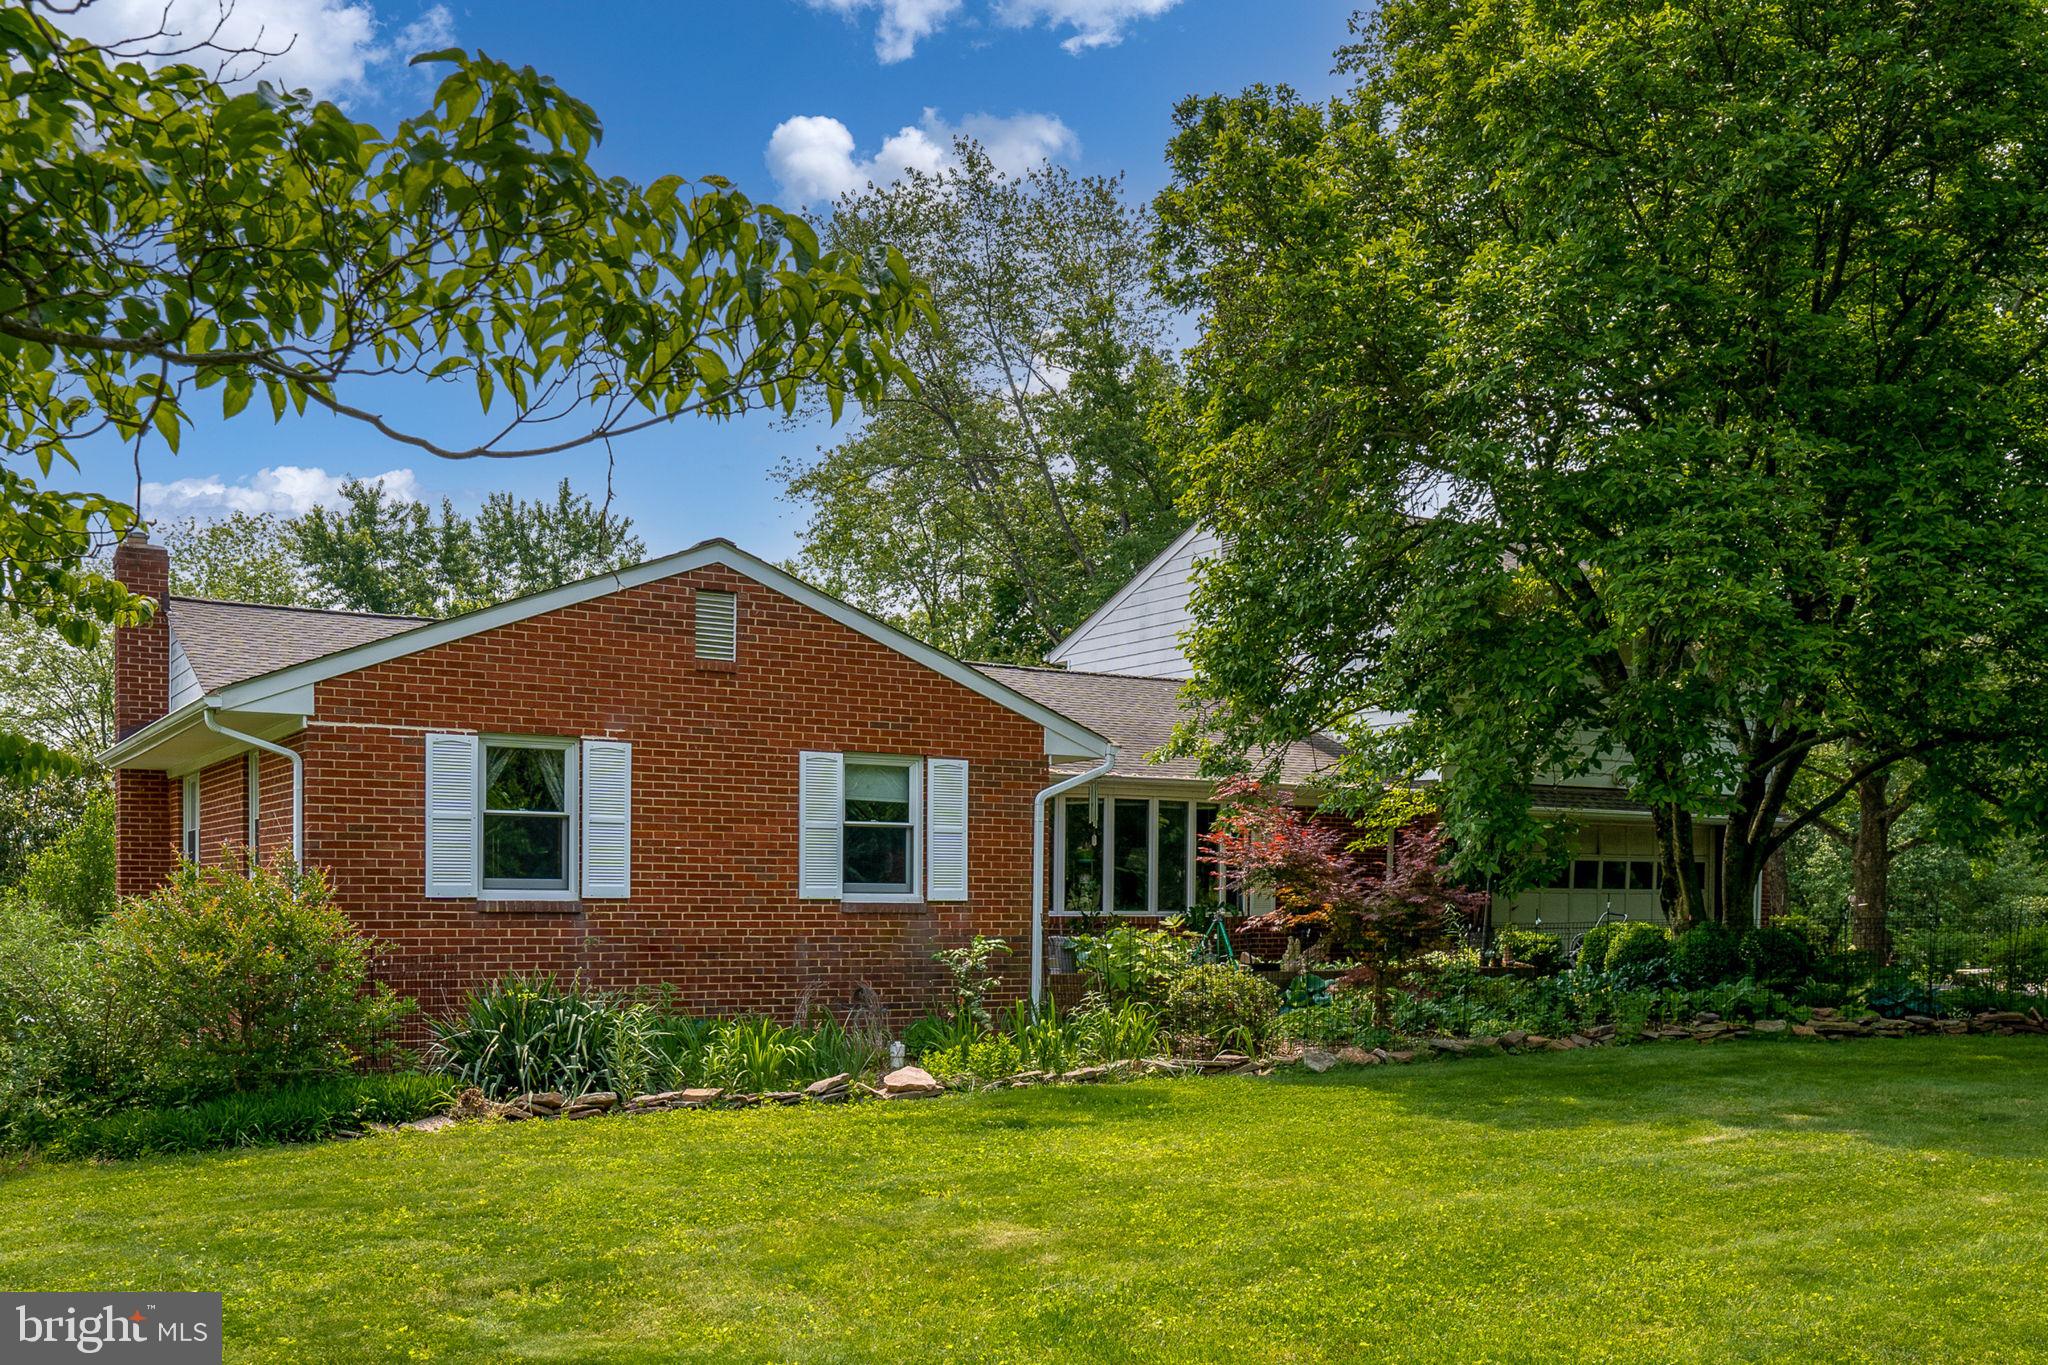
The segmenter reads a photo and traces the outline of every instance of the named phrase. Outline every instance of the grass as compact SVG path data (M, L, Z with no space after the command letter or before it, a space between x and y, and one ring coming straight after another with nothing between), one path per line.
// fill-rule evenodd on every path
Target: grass
M2025 1038L1945 1038L1841 1045L1666 1046L1268 1079L1221 1078L1023 1091L918 1103L520 1124L108 1166L33 1166L0 1180L0 1287L224 1289L228 1359L1349 1360L1884 1361L2048 1358L2048 1309L2037 1291L2048 1239L2048 1046Z

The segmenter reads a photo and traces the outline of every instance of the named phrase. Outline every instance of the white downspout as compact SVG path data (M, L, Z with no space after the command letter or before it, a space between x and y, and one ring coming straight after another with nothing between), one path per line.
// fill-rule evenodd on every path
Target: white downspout
M247 744L257 749L284 757L292 765L292 848L294 864L303 866L303 761L301 755L287 747L230 729L218 722L212 708L202 710L202 718L208 729L229 739Z
M1041 790L1034 796L1031 890L1032 897L1030 998L1034 1010L1042 1005L1044 989L1044 925L1046 889L1046 808L1051 798L1102 777L1114 767L1118 754L1117 746L1110 744L1108 754L1098 766L1086 772L1064 779Z

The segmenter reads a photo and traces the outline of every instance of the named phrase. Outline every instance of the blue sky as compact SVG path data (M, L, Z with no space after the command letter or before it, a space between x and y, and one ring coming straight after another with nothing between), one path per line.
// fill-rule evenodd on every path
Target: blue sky
M955 129L972 131L1016 161L1043 153L1085 174L1123 173L1139 196L1160 188L1172 106L1182 96L1281 82L1318 97L1340 88L1329 68L1352 6L1306 0L760 0L659 4L506 0L470 6L390 0L238 0L234 22L297 35L275 75L340 99L360 118L385 124L420 106L428 78L401 59L426 46L458 45L543 69L597 109L607 133L595 156L601 169L645 181L666 173L726 175L752 194L788 205L828 198L832 187L939 155ZM494 488L541 495L563 477L596 496L604 486L603 452L520 462L450 463L417 454L343 419L310 415L273 426L259 402L234 421L203 420L175 456L152 438L142 449L146 516L212 515L233 507L297 510L345 476L384 476L408 494L472 505ZM614 444L616 501L656 553L720 534L777 559L796 550L804 516L781 499L771 468L833 439L825 426L793 431L765 418L726 423L689 419ZM450 437L482 428L467 391L410 384L376 390L376 407ZM82 451L83 484L126 497L134 492L133 449L109 444ZM157 15L162 0L106 0L92 12L102 28ZM185 13L212 12L212 0L175 0Z

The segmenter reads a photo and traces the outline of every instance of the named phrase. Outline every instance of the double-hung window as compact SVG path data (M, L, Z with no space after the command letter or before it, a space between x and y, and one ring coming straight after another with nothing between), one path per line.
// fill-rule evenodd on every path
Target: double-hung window
M575 742L567 739L522 738L485 738L481 771L481 885L486 892L565 892L570 889L574 856L572 801L577 785Z
M631 896L632 744L624 739L479 735L463 732L430 732L425 738L425 882L427 897L508 901L622 899Z
M845 778L842 855L842 886L847 895L915 895L917 888L916 760L909 759L875 759L848 757L844 766Z
M894 756L802 750L798 765L798 894L805 899L887 903L954 902L967 900L970 883L969 761L945 757Z

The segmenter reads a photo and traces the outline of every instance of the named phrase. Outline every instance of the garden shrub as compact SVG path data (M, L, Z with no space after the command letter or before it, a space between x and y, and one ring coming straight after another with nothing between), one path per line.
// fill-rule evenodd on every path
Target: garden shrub
M509 976L469 996L462 1016L434 1022L430 1058L434 1068L495 1098L535 1091L559 1091L573 1095L595 1090L631 1093L646 1087L663 1056L650 1008L572 984L561 985L551 976Z
M275 867L180 866L165 886L116 910L96 933L96 944L144 1025L143 1064L151 1094L172 1098L193 1098L266 1088L344 1073L380 1048L380 1039L414 1007L368 979L372 945L333 902L321 872L299 870L282 858Z
M1788 985L1805 979L1812 965L1812 953L1808 942L1798 934L1780 927L1767 925L1753 929L1741 939L1740 958L1749 975L1757 981L1771 986Z
M1167 991L1163 1011L1165 1025L1175 1036L1202 1039L1219 1046L1253 1052L1262 1049L1272 1032L1279 1010L1279 993L1271 983L1235 962L1198 965L1176 979Z
M381 1037L411 1006L367 982L370 946L330 901L323 879L280 866L279 870L182 867L160 892L126 904L85 932L54 911L18 903L0 918L0 1014L10 1025L0 1049L0 1110L91 1114L128 1104L171 1105L342 1074L382 1049Z
M1711 921L1700 921L1690 926L1673 941L1671 952L1671 968L1679 984L1689 989L1706 987L1740 975L1743 967L1740 944L1736 936L1722 924Z
M1607 922L1593 925L1585 931L1581 938L1575 965L1579 970L1597 972L1605 970L1606 958L1614 938L1622 926L1622 922Z
M1534 967L1540 975L1560 971L1564 965L1565 946L1560 936L1539 930L1514 926L1501 928L1497 936L1497 945L1508 960Z
M81 935L57 913L37 905L15 904L0 914L0 1017L8 1030L0 1042L0 1112L62 1111L79 1104L98 1109L147 1098L142 1021L135 1010L131 983L109 970L96 939Z
M1184 932L1119 924L1100 934L1076 936L1073 941L1076 969L1087 980L1089 997L1106 1002L1133 1000L1155 1005L1162 1001L1173 982L1195 965L1196 939Z
M2012 946L2010 958L2010 987L2017 989L2023 986L2048 984L2048 925L2030 927L2021 932Z
M1671 938L1661 926L1641 921L1617 923L1603 962L1606 971L1613 972L1635 969L1649 973L1661 970L1669 964L1672 951Z
M1128 1001L1114 1006L1105 1006L1084 1012L1075 1019L1079 1056L1092 1063L1138 1060L1158 1054L1162 1049L1160 1017L1151 1007L1135 1001Z
M49 912L78 931L88 931L115 909L115 835L112 793L101 791L89 797L77 820L50 842L30 854L18 882L8 891L0 911L9 914L38 909Z
M100 1115L73 1112L23 1114L0 1130L0 1146L17 1151L32 1150L50 1159L85 1158L120 1159L322 1139L372 1123L406 1123L447 1109L454 1099L454 1086L446 1078L409 1073L377 1073L331 1078L258 1093L228 1095L183 1106L138 1108Z

